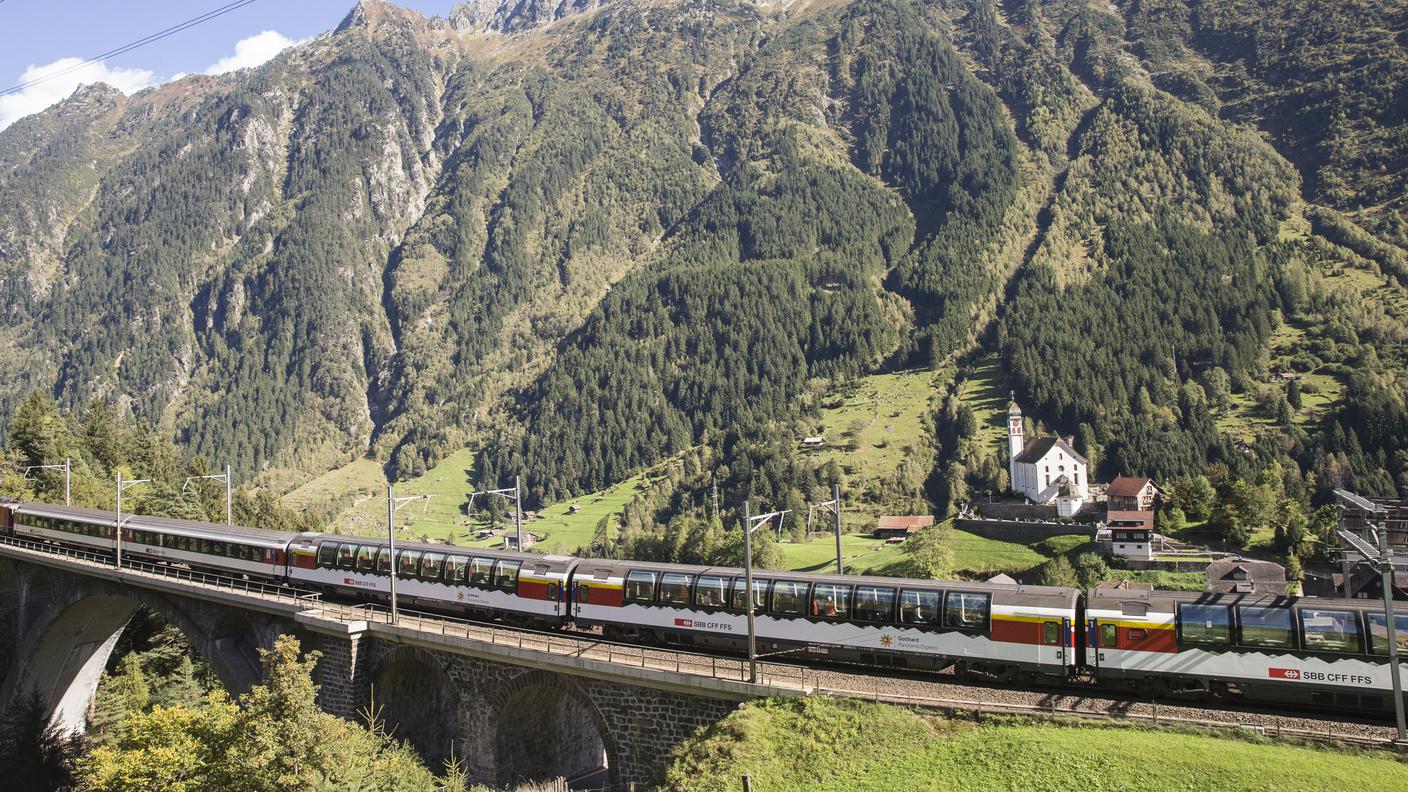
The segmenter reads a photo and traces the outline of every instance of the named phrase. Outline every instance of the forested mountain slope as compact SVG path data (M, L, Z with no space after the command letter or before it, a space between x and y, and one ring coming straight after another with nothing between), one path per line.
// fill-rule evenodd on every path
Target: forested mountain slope
M1408 10L1388 0L865 0L768 4L711 0L467 3L443 21L366 0L335 30L252 71L182 80L130 97L97 86L0 133L0 333L0 411L35 387L76 405L96 396L120 400L203 456L233 463L281 488L368 453L397 478L414 474L468 443L482 449L479 475L490 482L523 470L534 502L601 488L670 456L696 449L673 511L699 503L688 491L717 476L731 503L750 493L779 502L813 496L835 471L818 470L792 451L831 391L857 374L964 362L995 351L1028 412L1090 452L1104 471L1180 476L1221 464L1239 476L1274 467L1299 498L1338 484L1384 493L1407 481L1403 280L1408 278L1403 192L1408 152ZM955 401L940 394L927 441L935 456L927 494L941 508L966 489L1000 486L997 451L964 442ZM1288 367L1332 381L1344 392L1312 420L1267 373ZM1265 404L1267 428L1239 448L1226 427L1232 404ZM1290 332L1301 341L1291 355L1273 349Z

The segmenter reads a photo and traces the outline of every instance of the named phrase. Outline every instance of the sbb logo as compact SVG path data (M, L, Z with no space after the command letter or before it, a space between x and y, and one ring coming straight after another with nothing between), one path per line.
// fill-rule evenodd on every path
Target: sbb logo
M684 627L693 627L693 621L689 619L681 618L675 618L674 621L675 626Z
M1291 680L1299 680L1302 675L1300 669L1288 668L1270 668L1268 673L1271 678L1277 678Z

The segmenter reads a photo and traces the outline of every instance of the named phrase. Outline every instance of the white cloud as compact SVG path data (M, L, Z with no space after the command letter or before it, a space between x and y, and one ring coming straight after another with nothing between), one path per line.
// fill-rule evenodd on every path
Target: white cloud
M291 40L277 31L267 30L236 42L234 54L220 59L205 70L205 74L214 75L222 74L240 69L256 67L268 61L290 46L294 46L303 42Z
M4 129L20 118L40 111L70 96L81 84L106 83L128 94L158 83L153 72L143 69L110 68L104 63L94 63L31 86L17 93L0 96L0 129ZM23 84L65 71L83 63L84 59L76 57L66 57L42 66L31 65L20 75L15 84Z

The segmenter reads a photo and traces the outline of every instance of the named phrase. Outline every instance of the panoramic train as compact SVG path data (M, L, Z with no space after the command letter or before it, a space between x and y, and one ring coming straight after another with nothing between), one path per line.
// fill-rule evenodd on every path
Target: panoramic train
M755 634L758 654L900 669L943 670L1000 681L1090 684L1165 696L1202 695L1376 713L1392 710L1386 615L1376 601L1210 593L1071 588L758 570L754 575ZM746 650L747 585L741 569L584 558L398 541L395 559L386 540L315 533L287 533L133 514L122 519L123 557L275 582L347 599L386 603L394 570L399 606L542 628L600 628L609 638L738 651ZM0 534L113 554L116 548L114 512L13 501L0 504ZM1401 651L1408 652L1408 606L1393 613Z

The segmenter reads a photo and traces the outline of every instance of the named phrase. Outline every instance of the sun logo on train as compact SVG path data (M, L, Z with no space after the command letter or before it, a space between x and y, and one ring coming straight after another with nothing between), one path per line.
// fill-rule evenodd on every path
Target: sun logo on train
M892 635L886 633L881 635L879 640L882 647L890 647L893 643L893 639Z

